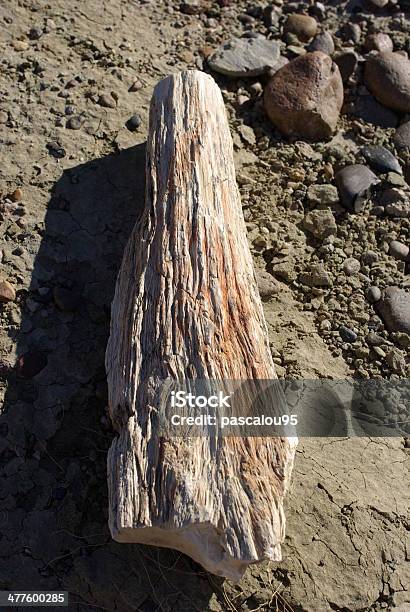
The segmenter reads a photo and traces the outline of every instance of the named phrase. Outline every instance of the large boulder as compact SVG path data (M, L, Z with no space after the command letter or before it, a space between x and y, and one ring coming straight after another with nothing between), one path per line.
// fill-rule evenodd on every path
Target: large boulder
M402 112L410 113L410 60L400 53L388 52L383 52L370 56L366 61L365 66L364 77L366 85L373 95L384 105L389 108Z
M338 68L328 55L318 51L306 54L293 60L276 72L266 87L264 95L264 104L267 115L280 132L289 137L295 137L314 141L328 139L335 129L343 101L343 88L342 79Z

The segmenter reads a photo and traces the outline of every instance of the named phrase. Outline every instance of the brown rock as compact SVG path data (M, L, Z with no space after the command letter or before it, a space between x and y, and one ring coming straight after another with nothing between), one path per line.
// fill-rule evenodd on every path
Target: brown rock
M386 34L379 32L377 33L370 34L365 38L364 46L367 51L371 51L373 50L381 52L393 52L393 42L391 38Z
M375 97L384 105L395 110L402 112L410 112L410 61L405 57L400 54L391 52L384 52L376 55L372 55L366 60L364 75L365 82L368 88Z
M276 72L266 87L264 95L264 103L265 109L272 123L284 134L289 137L296 137L315 141L329 138L336 126L343 100L343 86L341 77L338 67L334 64L329 56L321 52L312 52L293 60Z
M14 301L16 297L16 293L14 287L6 280L2 280L4 281L0 281L0 302L4 303L12 301Z
M303 42L307 42L316 35L317 31L317 24L316 20L312 17L306 15L300 14L289 14L286 20L284 27L284 34L290 33L296 35L299 40Z
M12 201L15 202L21 201L23 197L23 193L21 189L20 188L16 188L12 194L11 197Z
M116 103L114 99L111 95L107 94L103 94L99 96L99 100L98 101L99 105L105 108L114 108L116 107Z

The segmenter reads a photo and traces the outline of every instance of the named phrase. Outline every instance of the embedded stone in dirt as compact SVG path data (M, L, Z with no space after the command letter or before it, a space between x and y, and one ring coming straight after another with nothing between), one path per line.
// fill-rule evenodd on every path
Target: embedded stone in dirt
M393 42L389 35L385 34L381 32L370 34L365 38L364 46L367 51L375 50L381 52L388 51L389 52L393 51Z
M265 109L270 119L280 132L289 137L298 137L315 141L329 138L335 129L343 101L343 85L339 70L328 55L321 52L312 52L293 60L276 72L266 87L264 95L264 103Z
M358 56L353 50L349 50L341 53L334 57L334 61L337 65L340 71L341 76L344 83L346 83L354 73L358 65Z
M362 153L369 165L376 171L384 173L390 172L390 171L402 174L401 166L395 156L388 150L384 147L379 145L369 145L362 148Z
M317 23L315 19L307 15L299 14L289 14L286 20L284 27L284 34L294 34L299 40L303 42L307 42L316 35L317 31Z
M386 327L389 331L396 331L410 334L410 294L404 290L394 286L390 286L385 289L380 300L375 305L376 310L383 320Z
M20 376L30 379L37 375L47 364L47 358L44 353L37 351L30 351L20 356L17 362L17 369Z
M16 298L16 293L14 288L7 280L3 280L1 281L0 282L0 302L4 303L14 301Z
M384 52L375 55L371 55L367 60L365 66L364 75L365 83L373 95L384 105L397 111L404 112L410 112L410 60L399 53L388 52Z
M410 121L407 121L398 127L396 131L393 139L395 146L399 149L410 149Z
M377 176L368 168L361 164L353 164L342 169L335 175L335 180L339 193L341 203L349 212L360 212L365 202L368 198L370 194L372 186L380 182Z
M257 76L263 74L275 66L279 59L280 55L280 45L277 41L269 40L259 35L257 38L235 38L223 44L209 57L208 62L210 68L221 74L233 77L248 77Z
M270 274L266 270L260 269L256 269L256 276L259 293L262 301L266 301L270 299L273 295L277 294L280 290L280 285L276 279Z
M322 240L328 236L336 234L337 228L335 218L330 209L317 209L307 213L304 219L303 224L304 228L314 235L316 237Z

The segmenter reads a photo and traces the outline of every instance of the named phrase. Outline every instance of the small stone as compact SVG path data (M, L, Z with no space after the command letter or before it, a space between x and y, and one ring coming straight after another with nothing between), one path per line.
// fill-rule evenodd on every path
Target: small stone
M333 285L332 280L328 272L324 268L322 264L316 264L311 266L310 271L306 273L302 273L300 276L300 281L304 284L310 287L329 287Z
M352 343L356 341L357 339L357 335L354 331L347 327L343 325L339 327L339 334L343 341L348 343Z
M6 111L0 110L0 125L3 125L7 123L8 121L8 114Z
M376 286L371 286L367 289L366 296L369 303L373 304L380 300L381 296L381 290Z
M400 112L410 112L410 63L409 59L397 53L389 52L384 52L369 56L365 64L364 76L365 84L371 92L383 105Z
M62 146L57 142L53 141L48 143L47 144L46 146L48 150L50 155L58 159L64 158L66 156L66 152Z
M334 57L334 61L337 65L339 69L342 79L343 83L347 83L356 71L358 64L358 57L356 53L352 50L339 53L338 55Z
M139 91L142 87L143 89L143 84L140 80L136 79L131 85L128 90L130 92L134 92Z
M259 293L262 300L265 301L269 300L273 296L280 292L280 285L273 276L266 271L267 270L256 269L256 276Z
M21 188L16 188L12 194L11 195L11 199L13 202L17 202L21 201L23 197L23 193Z
M393 141L395 145L398 149L410 149L410 120L401 125L397 128L394 136Z
M368 51L374 50L380 52L386 52L384 51L393 52L393 42L389 35L379 32L367 35L364 44L365 49Z
M376 175L370 169L363 165L359 164L347 166L338 172L335 177L335 181L338 188L340 199L343 206L350 212L360 212L363 208L365 202L368 198L370 194L372 186L380 182Z
M384 173L391 171L402 174L402 170L398 161L394 155L384 147L379 145L368 145L362 148L361 152L372 169L379 172Z
M333 214L330 209L318 209L309 212L305 215L303 223L304 228L314 235L317 238L322 240L329 236L337 233L337 227L334 215Z
M273 124L284 134L289 137L299 137L310 140L319 140L329 138L335 129L343 101L343 86L339 71L328 55L320 52L313 52L293 60L276 72L265 89L264 100L265 109Z
M317 31L317 23L314 18L307 15L291 13L287 17L286 21L284 25L284 33L285 35L289 33L294 34L299 40L303 42L307 42L316 35Z
M238 127L238 131L241 137L244 142L250 145L255 145L256 141L255 134L253 130L250 126L245 125L241 125Z
M386 128L395 128L398 123L397 115L391 110L381 104L371 95L361 95L356 98L353 111L354 116L359 118L366 122L379 127Z
M201 12L201 8L199 0L185 0L180 4L179 8L182 13L189 15L195 15L200 13Z
M406 261L408 257L410 248L408 246L396 240L392 240L389 245L389 254L393 256L394 258L399 260Z
M40 372L44 369L47 364L47 358L45 354L41 352L37 351L29 351L22 355L17 361L17 370L20 376L24 378L30 379L36 376Z
M377 10L385 7L389 2L389 0L365 0L365 3L370 10Z
M3 303L11 302L15 300L16 298L16 293L14 288L7 280L4 280L0 281L0 302Z
M407 184L403 176L395 172L388 172L386 176L386 179L391 185L399 187L403 187Z
M342 37L344 41L356 44L360 42L361 34L361 29L358 23L346 23L341 29Z
M61 287L55 287L53 291L53 295L54 301L58 308L63 311L72 311L76 310L80 302L81 296L78 292Z
M396 348L392 348L386 355L386 362L392 371L402 376L406 375L406 362L404 357L400 350Z
M42 28L38 27L32 27L29 32L29 38L32 40L36 40L40 39L43 34L44 33Z
M74 130L78 130L82 128L83 122L84 121L82 116L72 116L67 120L66 124L66 128L69 129Z
M29 47L29 45L27 41L21 40L15 40L11 42L13 47L16 51L24 51L28 49Z
M360 270L361 266L360 261L354 258L349 258L344 261L343 265L343 269L346 274L350 276L353 275L357 274Z
M376 303L376 308L379 315L380 315L389 331L396 331L410 334L410 294L404 290L394 286L390 286L385 289L382 294L382 298Z
M134 114L127 120L126 125L127 129L132 132L136 131L140 126L141 124L141 116L138 114Z
M280 56L280 45L277 41L269 40L263 37L255 38L237 38L225 43L220 47L209 57L208 62L211 69L219 73L232 77L248 77L257 76L266 73L270 68L274 68L278 61Z
M311 51L320 51L328 55L333 55L335 48L334 43L332 35L327 30L316 35L314 39L310 44L308 50Z
M370 250L363 252L362 259L362 263L365 265L371 265L375 263L379 260L379 254L374 251Z
M410 203L410 200L400 201L393 203L385 205L385 211L387 215L391 217L406 218L410 218Z
M106 108L116 108L116 102L113 97L109 94L103 94L99 96L98 100L98 104L103 107Z
M385 343L385 339L374 331L367 333L366 340L366 342L371 346L379 346Z
M330 207L335 206L339 203L339 197L337 189L334 185L326 184L318 184L309 186L307 193L307 197L308 201L315 205L330 206Z

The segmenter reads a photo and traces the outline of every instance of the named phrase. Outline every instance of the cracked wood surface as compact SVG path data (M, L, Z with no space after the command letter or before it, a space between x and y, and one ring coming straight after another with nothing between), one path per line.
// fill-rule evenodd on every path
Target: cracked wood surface
M112 309L111 332L106 355L110 416L118 431L108 455L110 532L116 541L145 543L178 549L195 559L209 571L235 580L240 578L248 565L265 559L280 560L285 524L283 499L289 483L296 441L285 438L228 438L208 437L163 439L158 433L158 392L164 379L276 379L261 302L258 294L234 170L232 143L221 93L211 77L201 72L187 71L166 78L156 86L151 104L146 171L147 179L145 209L128 242L118 279Z

